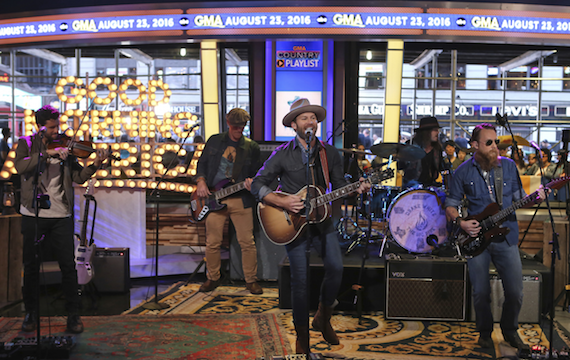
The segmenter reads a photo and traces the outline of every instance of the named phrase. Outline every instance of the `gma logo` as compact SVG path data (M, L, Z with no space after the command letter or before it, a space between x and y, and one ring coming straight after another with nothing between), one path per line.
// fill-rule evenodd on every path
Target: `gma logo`
M87 19L85 20L76 20L72 22L72 27L74 31L81 31L98 32L98 30L93 19Z
M482 17L476 16L472 18L471 23L473 27L478 28L501 31L501 29L499 25L497 17Z

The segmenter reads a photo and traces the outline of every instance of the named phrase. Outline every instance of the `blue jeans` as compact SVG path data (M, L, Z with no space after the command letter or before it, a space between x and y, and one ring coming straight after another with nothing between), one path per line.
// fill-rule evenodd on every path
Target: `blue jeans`
M522 268L519 251L517 245L510 245L505 241L497 243L491 243L484 252L477 256L468 260L469 273L473 291L473 297L474 307L476 314L476 327L482 336L489 336L493 330L493 320L491 308L491 292L489 276L489 270L490 260L494 264L501 278L504 292L504 300L500 324L503 334L513 334L518 328L518 316L522 305L523 295Z
M323 224L307 229L301 237L286 246L291 272L291 297L294 323L300 326L304 325L308 327L308 321L309 311L307 303L308 295L307 288L306 247L309 229L311 231L312 239L312 247L318 252L322 259L324 264L325 275L320 288L320 295L319 300L326 306L333 306L341 284L343 268L343 262L337 233L334 228L332 221L328 220ZM311 284L311 288L315 288L317 284Z

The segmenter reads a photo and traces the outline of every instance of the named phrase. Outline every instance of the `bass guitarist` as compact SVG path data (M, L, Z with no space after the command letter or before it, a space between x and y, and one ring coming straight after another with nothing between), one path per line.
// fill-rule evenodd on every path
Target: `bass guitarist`
M235 228L238 242L241 248L243 269L247 289L253 294L262 294L263 290L257 282L257 251L253 234L253 215L252 208L255 203L255 199L250 192L252 179L260 165L260 148L256 142L243 136L243 129L250 119L250 115L244 109L234 108L225 116L229 131L209 137L198 163L196 179L198 196L204 198L212 194L209 188L214 188L216 184L232 181L239 182L244 181L245 187L248 191L242 191L223 200L226 207L208 214L206 218L206 251L207 281L200 287L199 292L210 292L219 286L221 281L220 274L221 259L220 250L223 238L223 230L226 220L230 218Z
M497 134L494 125L485 123L476 126L471 137L471 144L475 151L474 156L459 166L455 172L450 187L450 193L445 202L447 218L471 237L478 237L483 230L481 224L476 219L464 220L459 219L457 209L464 195L468 201L468 215L481 214L490 204L495 203L504 209L525 196L521 184L516 165L511 159L499 156ZM468 259L469 276L473 287L473 298L476 315L476 328L480 335L477 343L483 348L492 348L494 344L491 336L493 329L493 319L491 309L489 267L492 260L501 278L505 296L500 323L503 336L508 344L519 349L527 347L517 334L519 313L522 305L523 295L522 266L518 246L519 229L515 214L513 211L502 225L510 230L505 236L493 239L481 253ZM537 198L529 204L540 202L544 199L545 194L542 186L537 193Z
M347 184L343 176L343 168L338 150L330 145L319 141L313 135L310 142L312 154L307 157L305 136L308 132L313 134L317 132L318 123L325 119L326 111L323 107L310 104L307 99L299 99L292 104L289 112L282 120L283 125L292 128L296 133L296 137L275 150L257 174L252 185L252 192L258 199L266 204L280 208L290 213L304 212L304 201L300 195L279 196L268 187L277 177L282 191L294 195L307 185L306 177L307 161L310 165L312 184L327 189L329 181L335 189ZM297 335L296 353L309 354L308 318L309 312L307 305L307 267L305 251L309 233L312 237L312 244L322 258L326 275L320 287L320 298L319 307L312 324L315 329L322 332L325 340L329 343L335 345L339 344L339 340L330 323L330 319L334 308L342 277L343 263L337 233L331 219L327 219L320 223L311 226L295 240L286 245L291 271L291 293L294 323ZM371 187L362 181L357 191L361 193Z

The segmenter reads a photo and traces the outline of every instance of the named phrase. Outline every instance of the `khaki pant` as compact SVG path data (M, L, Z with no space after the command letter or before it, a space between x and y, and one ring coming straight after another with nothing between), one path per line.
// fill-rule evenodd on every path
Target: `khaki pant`
M253 217L252 208L244 208L243 203L241 198L229 198L221 201L227 205L224 209L208 214L206 221L206 257L208 276L210 280L215 281L220 278L220 270L221 262L220 249L223 238L223 230L226 219L230 218L235 228L238 242L241 248L243 272L247 283L251 283L257 281L257 251L253 234Z

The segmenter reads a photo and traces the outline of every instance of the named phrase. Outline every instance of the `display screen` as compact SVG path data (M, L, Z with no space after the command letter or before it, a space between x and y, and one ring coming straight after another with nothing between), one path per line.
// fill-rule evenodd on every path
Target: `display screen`
M282 29L285 33L305 29L307 33L316 34L339 33L338 29L353 29L346 33L352 35L369 34L371 30L390 30L392 34L397 34L400 29L402 34L409 34L411 30L427 31L434 30L449 30L458 35L462 34L473 36L479 31L496 32L498 37L505 32L511 32L527 34L566 34L570 34L570 18L563 18L563 13L557 19L553 13L520 12L529 16L500 15L505 13L496 10L492 16L490 10L482 10L478 16L474 10L469 10L464 14L450 14L448 9L424 9L416 8L404 9L400 8L400 12L390 12L394 9L376 8L374 12L350 12L355 8L346 8L346 12L329 12L330 8L307 8L313 11L281 12L281 8L241 9L242 12L222 13L215 9L201 9L199 14L193 13L183 14L179 8L153 15L133 11L130 17L128 12L109 12L109 16L91 16L87 14L67 15L45 17L29 17L20 22L15 19L0 21L0 40L33 38L40 41L47 36L75 35L100 34L109 36L126 32L148 32L170 30L186 30L190 34L203 34L214 33L220 35L252 34L253 29ZM100 15L106 13L95 13L92 15Z

